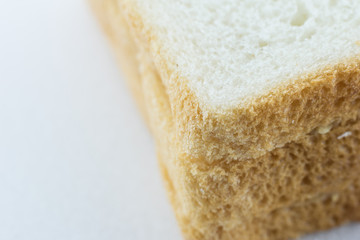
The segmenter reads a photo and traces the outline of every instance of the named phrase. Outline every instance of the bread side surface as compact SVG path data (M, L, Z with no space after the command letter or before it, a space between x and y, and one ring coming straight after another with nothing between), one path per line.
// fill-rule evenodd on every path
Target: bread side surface
M295 141L317 128L326 126L350 111L356 112L360 104L359 98L360 78L359 58L357 55L350 59L345 59L312 72L301 75L277 87L258 97L250 98L245 102L228 109L217 108L213 109L205 103L201 102L188 85L189 80L185 78L181 74L167 58L163 58L166 54L165 50L161 49L161 42L151 29L151 25L146 27L141 16L137 11L135 1L119 1L127 21L138 43L144 47L152 59L166 89L168 95L177 132L176 134L182 144L183 152L196 157L205 157L210 161L221 159L230 156L235 159L249 159L258 157L275 148L280 147L288 142Z
M158 140L159 161L168 190L180 225L186 239L235 239L239 238L252 240L259 239L286 239L314 231L326 229L350 221L360 220L356 213L360 208L359 189L360 153L358 146L360 139L360 128L359 115L349 117L348 121L336 123L331 129L321 129L310 134L302 141L290 143L283 147L274 150L256 160L252 159L245 161L222 161L209 163L204 159L193 159L186 155L176 153L176 143L175 138L166 142ZM158 79L151 77L152 86L162 82ZM162 139L170 132L168 128L158 139Z
M179 154L173 146L177 144L175 139L163 140L171 132L171 128L164 131L157 137L159 161L171 200L180 225L186 239L235 239L239 238L252 240L261 239L286 239L314 231L325 229L350 221L359 220L357 213L360 207L358 184L359 182L358 173L360 169L360 153L357 148L360 140L359 132L360 126L359 117L355 115L350 117L347 121L335 123L332 129L322 129L309 134L305 140L289 144L283 148L279 148L256 160L251 159L245 162L230 161L223 165L223 161L210 164L205 160L193 159L188 156ZM143 78L148 91L162 91L161 80L149 71ZM147 99L153 103L155 98L159 98L159 93ZM160 98L159 102L166 101L167 95L163 93ZM172 120L168 113L168 122Z
M136 71L129 80L138 85L142 92L136 96L146 107L158 148L159 161L171 200L181 227L186 239L233 239L239 238L252 240L259 239L285 239L316 230L329 228L350 220L359 220L359 189L359 179L355 176L359 169L359 153L357 149L359 142L359 126L357 113L349 113L344 117L346 120L339 119L327 125L313 130L299 141L289 143L260 157L239 162L236 158L227 157L218 161L209 161L205 158L195 158L191 155L184 154L180 149L181 144L174 128L175 124L168 94L152 62L147 55L145 50L134 47L136 54L128 54L123 51L117 51L121 59L137 62L137 67L131 67L132 71ZM119 25L119 19L109 17L116 27L111 31L118 31L127 24ZM127 35L121 35L120 39L125 38L132 39ZM118 48L118 38L113 44ZM113 37L115 33L108 33Z

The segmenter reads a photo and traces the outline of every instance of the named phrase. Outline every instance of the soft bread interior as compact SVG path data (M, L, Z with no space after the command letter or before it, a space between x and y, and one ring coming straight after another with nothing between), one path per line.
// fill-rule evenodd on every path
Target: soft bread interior
M123 0L132 4L142 19L143 31L150 34L151 47L154 54L160 54L171 70L179 74L188 81L190 87L200 101L205 105L223 108L236 105L254 96L260 96L277 87L308 73L315 72L328 65L335 65L360 54L360 0L276 0L272 1L254 0L233 0L217 1L201 0L195 1L155 0L151 1L133 0Z

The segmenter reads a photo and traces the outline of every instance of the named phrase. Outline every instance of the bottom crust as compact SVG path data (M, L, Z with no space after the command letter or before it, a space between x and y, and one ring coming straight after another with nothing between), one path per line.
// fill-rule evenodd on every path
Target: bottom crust
M118 58L136 99L154 135L157 145L159 163L171 203L175 211L178 222L187 240L224 240L228 239L257 240L278 240L293 238L303 234L326 229L351 221L360 220L360 167L360 127L359 116L347 116L329 126L328 132L324 134L324 129L317 130L295 143L290 143L283 147L275 150L260 158L240 162L225 159L219 162L207 163L205 159L195 159L179 153L174 129L172 116L165 90L150 60L133 43L114 0L92 0L95 11L99 17L116 51Z

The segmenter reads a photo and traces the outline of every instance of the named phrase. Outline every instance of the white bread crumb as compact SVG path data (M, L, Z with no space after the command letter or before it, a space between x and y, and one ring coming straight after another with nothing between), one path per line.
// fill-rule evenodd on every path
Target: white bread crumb
M351 131L347 131L337 137L337 139L341 139L352 135L352 132Z
M231 108L253 97L260 96L280 85L288 83L298 76L317 70L330 64L336 64L359 53L360 47L355 42L360 40L360 0L279 0L275 1L253 0L226 0L222 1L210 0L185 0L181 1L171 0L123 0L137 2L141 16L145 21L144 26L152 26L147 31L151 30L159 41L152 46L159 50L163 56L175 71L181 73L181 77L189 82L189 86L202 103L210 107L221 108Z

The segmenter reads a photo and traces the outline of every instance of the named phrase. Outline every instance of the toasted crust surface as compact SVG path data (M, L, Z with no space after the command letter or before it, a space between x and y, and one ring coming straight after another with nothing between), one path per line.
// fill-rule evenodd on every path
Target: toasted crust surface
M302 234L325 229L350 221L360 220L360 179L358 175L360 168L360 122L358 92L359 72L357 60L334 69L329 70L305 79L302 86L288 86L262 99L253 100L254 109L233 110L222 113L204 113L202 109L184 83L180 80L172 86L164 83L163 77L167 75L158 70L158 66L142 41L132 39L137 37L137 33L126 30L129 26L119 12L112 14L117 6L115 0L91 0L95 6L101 2L101 8L95 7L101 22L112 25L107 32L117 53L121 65L132 63L125 67L129 72L128 76L138 101L143 108L157 143L159 163L179 224L183 231L186 240L211 239L234 239L265 240L286 239L298 236ZM237 131L249 138L242 143L258 150L262 153L255 154L248 150L245 157L238 157L242 150L234 151L239 147ZM223 132L235 128L234 137L227 140ZM259 129L238 129L240 122ZM262 122L256 118L259 113L266 120ZM204 150L199 147L199 143L212 150ZM260 134L258 138L252 139L256 134Z

